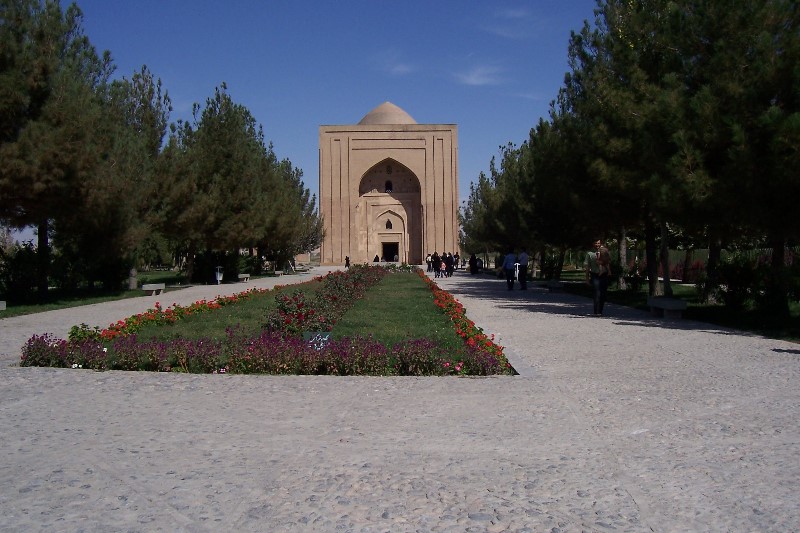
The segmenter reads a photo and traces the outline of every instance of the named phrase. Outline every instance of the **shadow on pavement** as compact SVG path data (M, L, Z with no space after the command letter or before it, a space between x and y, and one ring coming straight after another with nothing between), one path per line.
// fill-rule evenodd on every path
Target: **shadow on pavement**
M530 283L526 291L520 290L517 283L511 292L506 288L505 280L485 275L473 275L463 272L456 272L453 278L436 280L443 289L462 294L467 297L494 301L499 309L511 309L537 313L554 314L596 320L610 320L615 325L660 328L682 331L703 331L721 335L760 336L755 334L706 323L680 319L665 319L651 316L648 312L614 304L607 304L602 317L592 315L592 301L588 298L564 292L549 292L547 288Z

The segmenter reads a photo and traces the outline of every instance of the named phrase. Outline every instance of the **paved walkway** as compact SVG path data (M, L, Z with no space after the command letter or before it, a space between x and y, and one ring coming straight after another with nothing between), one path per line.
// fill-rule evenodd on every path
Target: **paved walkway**
M589 300L542 290L506 292L504 281L459 274L439 282L465 305L469 316L504 345L521 376L481 378L286 377L133 373L11 367L19 342L30 330L62 332L70 325L105 316L99 326L137 311L115 306L152 305L156 298L72 309L65 315L51 313L1 320L0 417L0 531L776 531L800 530L800 430L798 426L800 346L691 322L654 320L644 313L609 305L605 318L591 317Z

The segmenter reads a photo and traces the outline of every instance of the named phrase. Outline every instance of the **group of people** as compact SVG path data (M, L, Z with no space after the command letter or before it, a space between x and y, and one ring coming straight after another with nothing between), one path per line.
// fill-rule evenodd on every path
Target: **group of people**
M593 293L593 314L602 316L611 272L611 256L609 250L603 243L601 239L596 239L593 245L594 249L586 253L585 266L586 283L592 285ZM527 274L529 257L524 247L518 255L511 249L504 258L503 265L508 290L513 290L515 281L519 281L521 291L527 289Z
M468 260L469 270L472 275L478 274L483 267L483 263L481 259L478 259L474 253L473 253Z
M586 283L591 285L593 289L593 314L602 316L611 272L611 257L608 248L602 244L602 240L598 239L594 243L594 249L586 253L585 265ZM515 281L519 282L521 290L527 290L527 277L529 257L524 247L518 254L511 250L504 256L503 269L505 274L508 290L513 290ZM440 256L437 252L426 256L427 272L434 272L436 278L452 276L454 270L459 268L460 254L444 253ZM469 260L470 273L475 274L479 271L478 261L473 253ZM350 268L350 257L345 257L345 268ZM379 261L376 255L375 262Z
M451 277L455 269L459 268L459 262L460 260L458 252L454 254L447 252L443 252L441 256L436 251L432 254L429 253L426 257L427 271L430 272L434 272L435 278L446 277Z
M507 253L503 261L503 269L505 274L508 290L513 290L515 280L519 280L520 290L527 290L527 274L529 258L525 248L523 248L518 255L512 249Z

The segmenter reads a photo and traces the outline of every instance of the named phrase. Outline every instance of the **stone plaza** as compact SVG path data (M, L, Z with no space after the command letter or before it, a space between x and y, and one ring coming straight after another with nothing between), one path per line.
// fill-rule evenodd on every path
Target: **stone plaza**
M539 288L508 293L503 280L460 273L437 282L463 302L470 317L504 347L519 376L468 378L189 375L17 367L20 346L31 334L49 331L62 338L76 322L102 326L153 306L155 301L184 303L254 286L268 287L276 278L219 286L195 287L176 292L0 320L0 442L4 456L0 470L0 531L694 531L795 531L800 529L800 428L798 424L800 346L696 322L658 319L636 310L608 304L605 318L590 317L590 300ZM326 270L318 268L298 281Z

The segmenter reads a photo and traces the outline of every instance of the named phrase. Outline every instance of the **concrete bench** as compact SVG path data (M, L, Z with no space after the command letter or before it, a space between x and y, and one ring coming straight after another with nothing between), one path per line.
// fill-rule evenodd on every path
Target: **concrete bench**
M157 295L161 294L165 289L165 283L156 283L152 284L143 284L142 289L148 296Z
M6 302L4 301L0 301L0 311L6 310Z
M280 276L283 275L283 271L281 270L276 270L272 273L276 276Z
M657 297L649 297L647 302L652 315L657 316L662 316L665 318L681 318L683 312L687 307L687 303L683 300L675 298L659 296Z
M248 282L250 278L250 274L248 273L242 273L237 275L240 282Z

